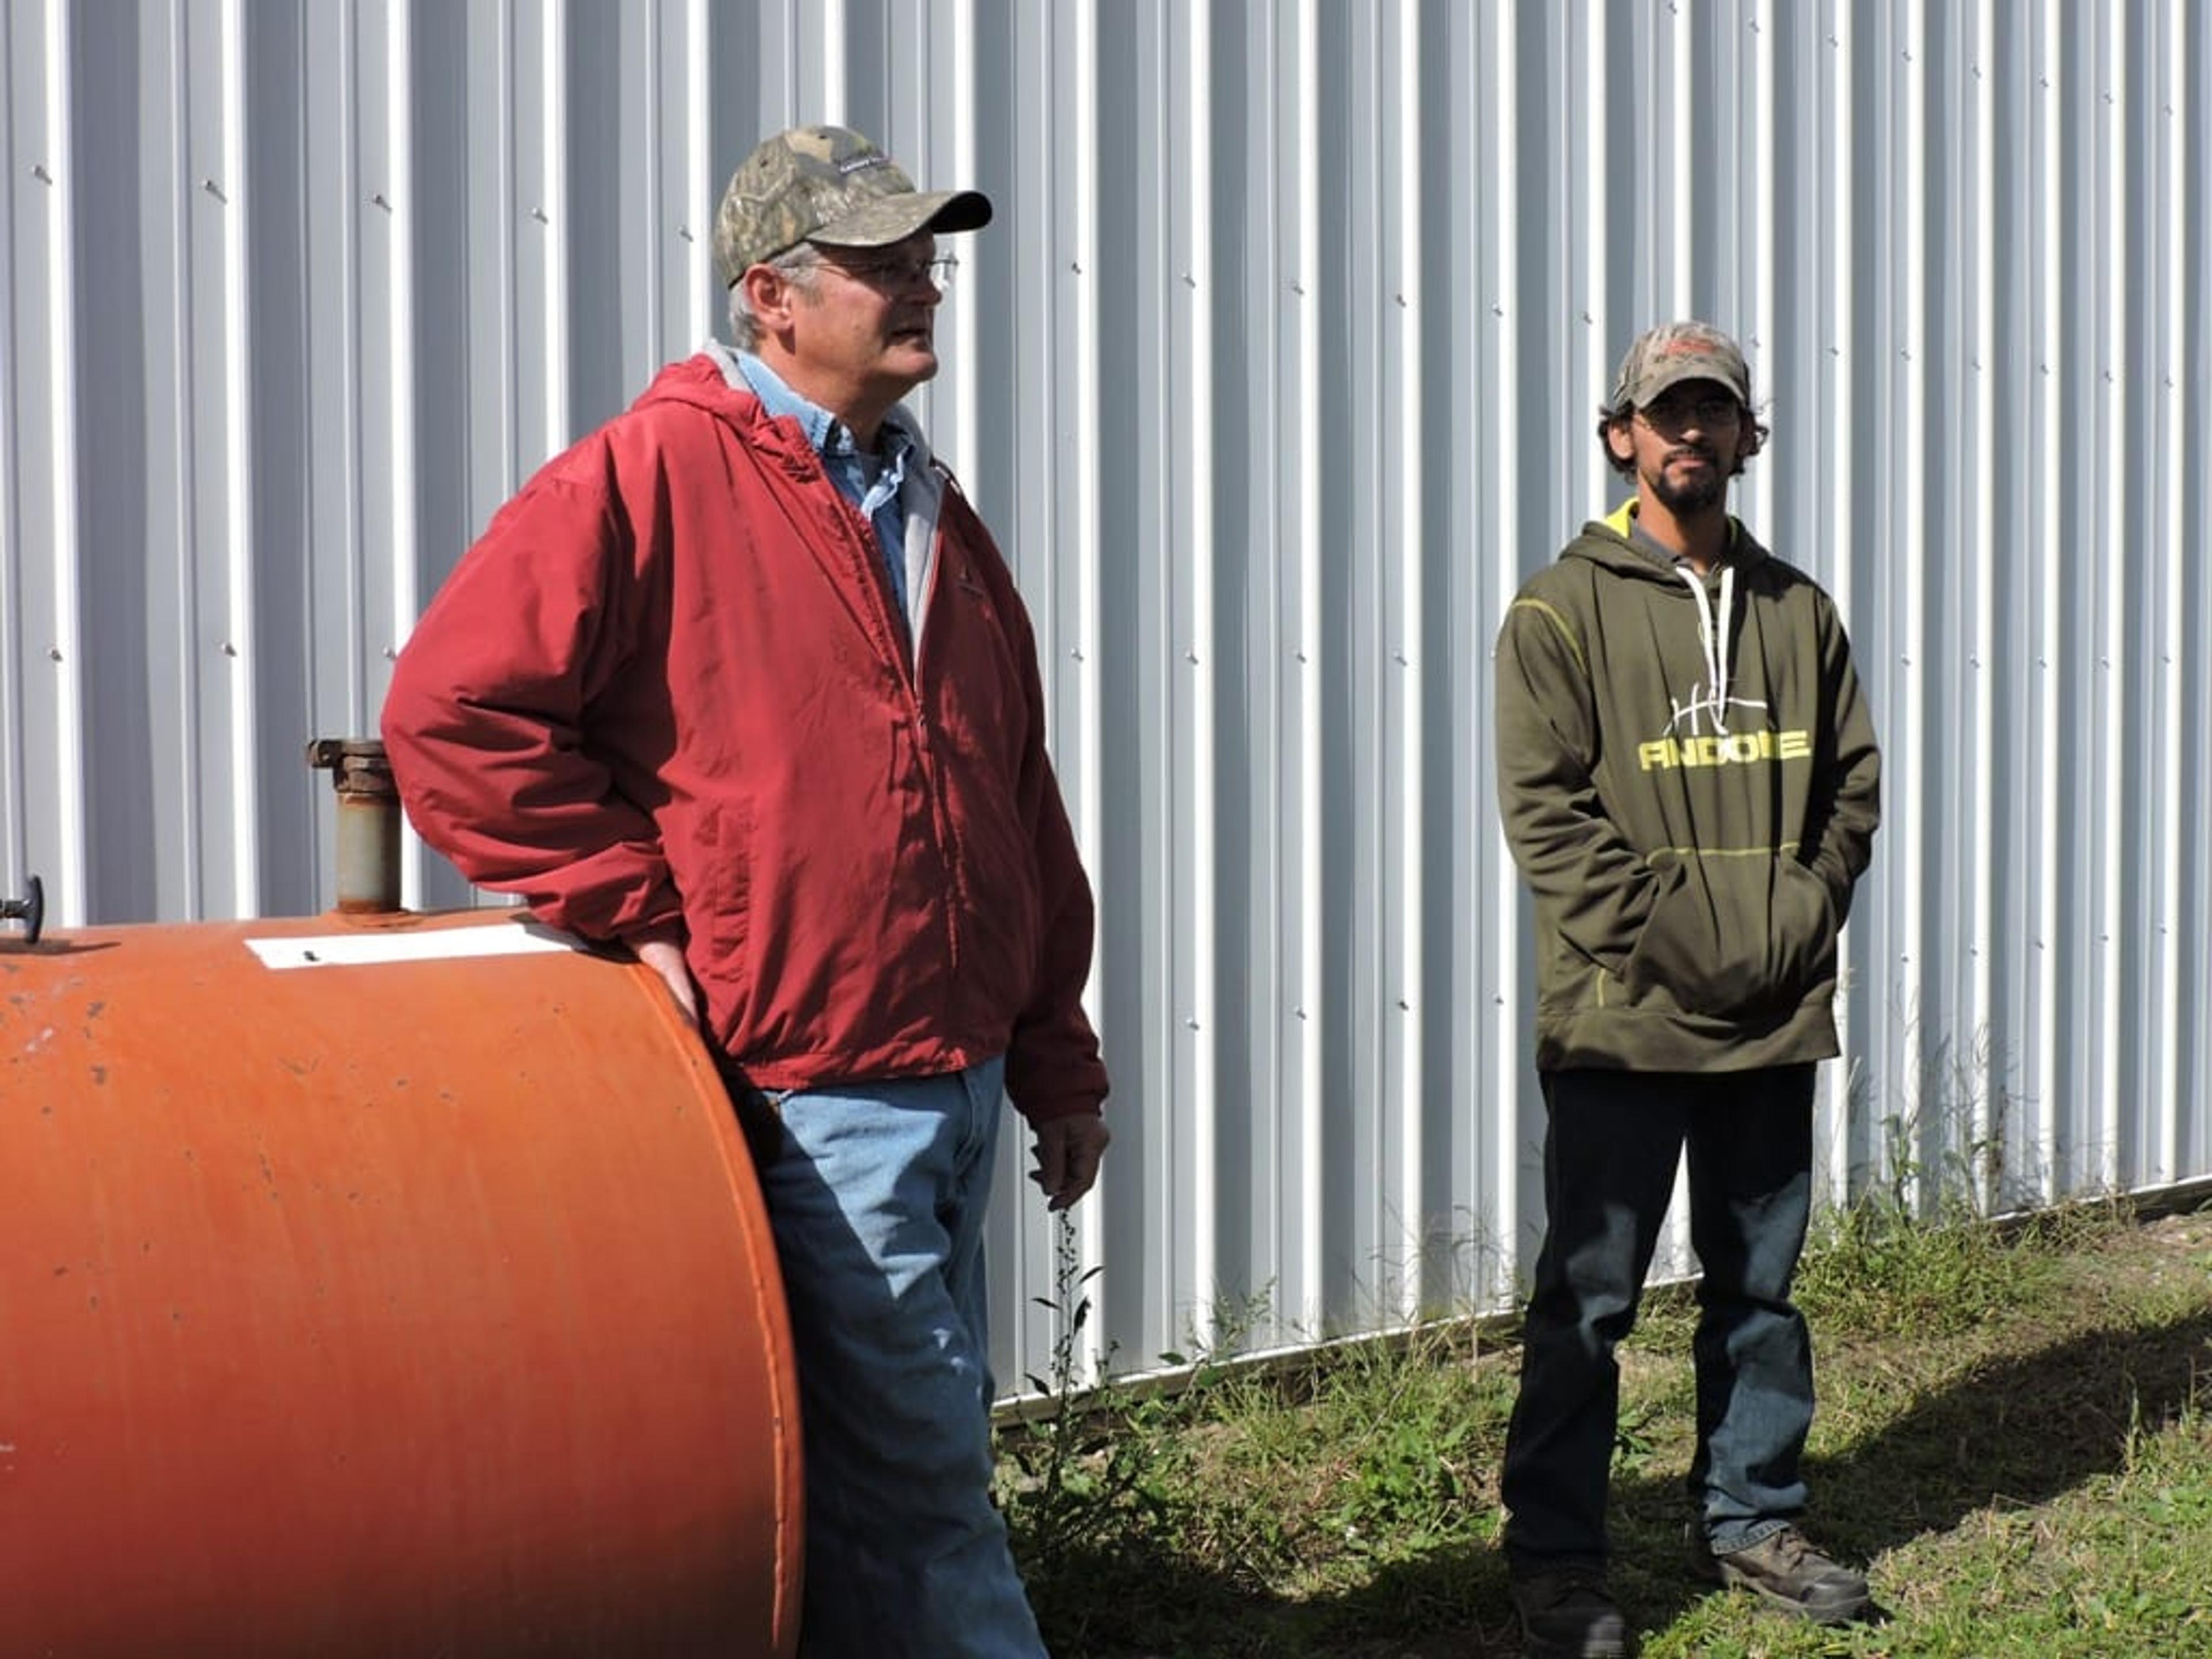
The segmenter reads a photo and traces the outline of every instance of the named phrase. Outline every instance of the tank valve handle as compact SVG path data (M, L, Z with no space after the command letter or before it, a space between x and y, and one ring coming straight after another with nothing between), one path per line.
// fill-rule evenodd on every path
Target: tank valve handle
M26 945L37 945L41 936L45 915L45 903L42 881L34 874L27 877L27 896L21 900L0 899L0 921L21 921L26 923Z

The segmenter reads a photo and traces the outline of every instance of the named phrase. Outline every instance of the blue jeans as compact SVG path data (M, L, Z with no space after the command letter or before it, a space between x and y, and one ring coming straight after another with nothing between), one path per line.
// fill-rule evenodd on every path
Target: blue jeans
M1800 1464L1814 1407L1810 1335L1789 1293L1809 1221L1814 1067L1808 1064L1747 1072L1695 1074L1570 1069L1545 1074L1547 1230L1527 1312L1520 1387L1504 1458L1504 1549L1517 1571L1565 1559L1602 1562L1607 1554L1605 1508L1617 1426L1619 1376L1613 1352L1632 1328L1682 1151L1686 1146L1691 1235L1702 1271L1693 1347L1698 1436L1688 1484L1711 1547L1725 1552L1755 1543L1795 1521L1806 1506Z
M1002 1060L945 1076L828 1086L785 1094L776 1103L779 1144L759 1170L787 1291L800 1387L807 1504L805 1589L800 1652L810 1659L1036 1659L1045 1652L989 1493L994 1468L982 1230L1004 1100Z

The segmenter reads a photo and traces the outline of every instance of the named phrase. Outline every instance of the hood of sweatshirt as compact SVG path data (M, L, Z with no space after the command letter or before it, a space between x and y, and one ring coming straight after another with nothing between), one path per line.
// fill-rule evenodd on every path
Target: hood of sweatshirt
M1734 696L1737 601L1771 586L1771 556L1736 519L1730 516L1729 549L1723 558L1704 577L1650 541L1634 537L1637 503L1632 497L1602 520L1590 520L1560 555L1562 561L1585 560L1621 577L1650 584L1694 610L1706 673L1690 697L1675 702L1672 733L1676 736L1727 735L1732 716L1738 721L1765 714L1765 701Z
M798 420L772 416L744 380L735 353L718 341L711 341L701 352L665 366L639 396L635 406L641 410L656 405L684 404L703 410L744 434L747 441L781 458L811 463L817 452ZM915 447L908 462L909 474L932 470L936 462L917 419L901 404L886 412L884 424L897 428Z

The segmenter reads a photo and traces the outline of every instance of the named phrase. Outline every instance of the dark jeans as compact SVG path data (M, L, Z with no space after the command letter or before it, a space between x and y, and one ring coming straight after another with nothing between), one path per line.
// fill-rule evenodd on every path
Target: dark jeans
M1698 1443L1688 1482L1711 1547L1724 1551L1757 1542L1800 1516L1807 1500L1799 1466L1814 1405L1809 1334L1789 1294L1809 1220L1813 1067L1810 1064L1742 1073L1690 1074L1567 1069L1542 1077L1548 1112L1545 1164L1548 1220L1527 1314L1521 1382L1504 1460L1504 1547L1516 1568L1563 1558L1602 1562L1607 1553L1605 1509L1618 1413L1617 1344L1631 1330L1682 1151L1686 1146L1691 1237L1702 1268L1694 1346Z

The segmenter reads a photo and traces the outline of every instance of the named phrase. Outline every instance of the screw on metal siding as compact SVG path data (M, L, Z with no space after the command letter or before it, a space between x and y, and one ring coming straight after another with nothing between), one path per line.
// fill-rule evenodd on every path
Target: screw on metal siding
M202 187L204 191L218 201L227 204L228 198L220 185L211 178L204 178L202 182Z

